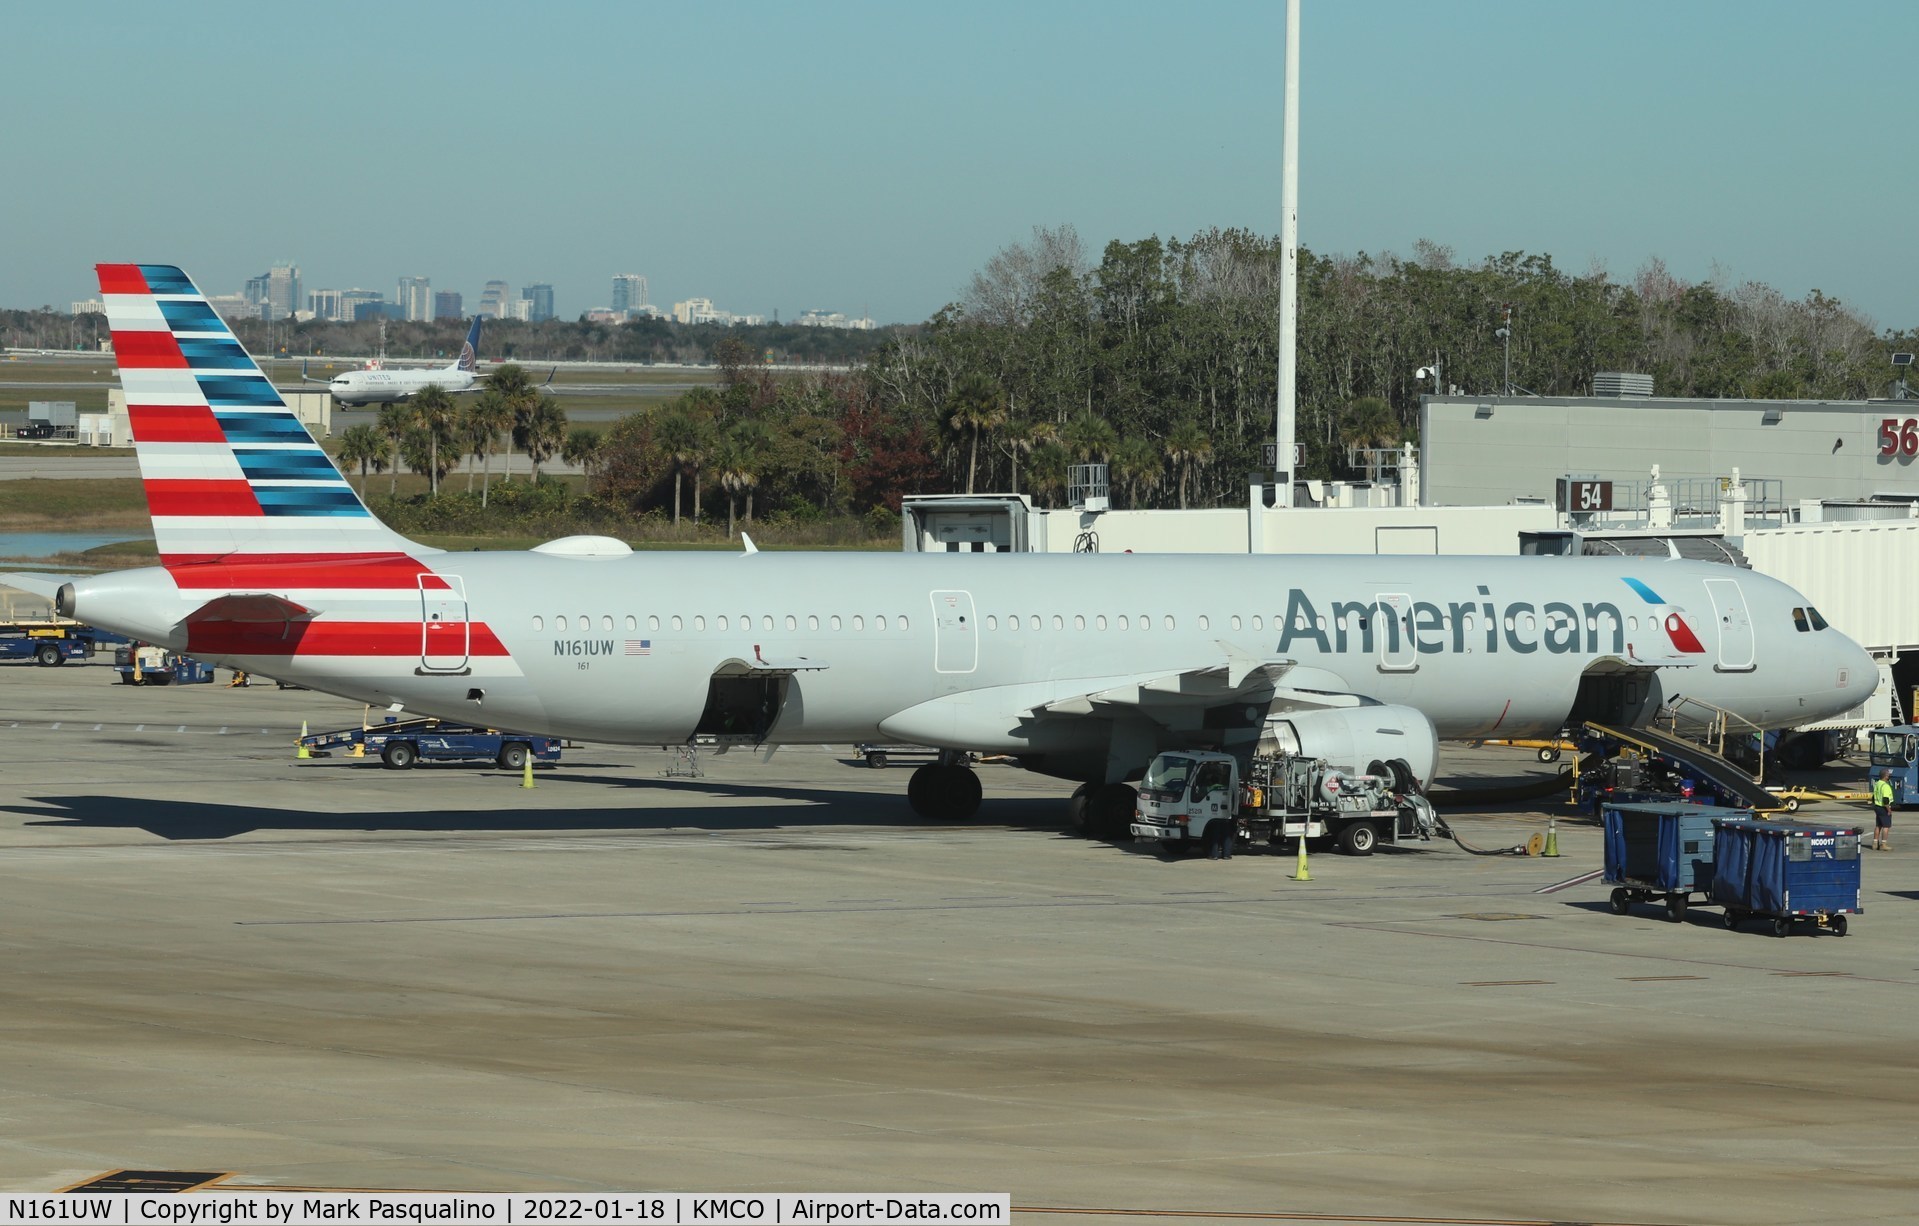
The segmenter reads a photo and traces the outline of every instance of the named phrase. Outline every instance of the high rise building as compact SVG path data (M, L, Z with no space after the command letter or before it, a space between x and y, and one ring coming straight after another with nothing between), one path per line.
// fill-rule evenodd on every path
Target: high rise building
M411 321L430 321L433 317L434 304L429 278L424 276L399 278L396 302L404 319Z
M521 294L521 300L531 303L526 316L531 322L541 322L555 317L553 288L550 284L538 283L524 287Z
M434 319L439 320L459 320L464 318L463 309L463 295L456 291L439 291L434 294Z
M246 282L243 295L247 310L246 315L255 318L263 317L270 297L271 285L269 273L249 278Z
M508 284L501 280L489 280L486 284L481 297L478 313L487 317L497 319L505 317L508 298Z
M631 315L647 304L646 289L646 277L636 272L613 273L613 309L624 315Z
M338 321L342 319L341 304L342 291L334 289L317 289L309 293L308 305L315 318L324 321Z
M299 267L288 262L275 263L267 275L266 318L282 321L304 307L304 301L301 291L301 277Z
M377 291L356 288L340 292L338 321L351 322L359 318L361 307L383 303L383 295Z

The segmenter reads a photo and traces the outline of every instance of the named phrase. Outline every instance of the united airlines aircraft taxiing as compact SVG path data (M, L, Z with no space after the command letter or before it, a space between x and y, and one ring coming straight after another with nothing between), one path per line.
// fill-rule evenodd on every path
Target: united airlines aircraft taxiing
M160 554L159 566L52 583L26 575L8 581L53 595L62 613L218 663L382 706L606 743L677 744L708 735L730 745L896 741L1014 756L1025 768L1081 782L1070 810L1092 833L1125 832L1140 771L1161 749L1251 750L1261 739L1355 769L1396 760L1421 787L1433 777L1441 738L1548 736L1582 718L1634 724L1683 693L1766 729L1803 725L1859 706L1878 680L1873 661L1786 585L1748 570L1679 560L1497 557L875 554L638 554L609 537L567 537L521 553L445 553L407 541L381 524L293 416L185 274L170 265L108 264L98 268ZM912 776L909 800L926 817L960 818L976 811L982 787L956 753Z
M477 353L484 317L476 315L457 359L444 368L398 369L373 368L350 371L329 379L316 379L302 374L306 382L326 384L337 402L349 406L396 403L406 400L431 385L437 385L451 394L476 390L484 376L478 373Z

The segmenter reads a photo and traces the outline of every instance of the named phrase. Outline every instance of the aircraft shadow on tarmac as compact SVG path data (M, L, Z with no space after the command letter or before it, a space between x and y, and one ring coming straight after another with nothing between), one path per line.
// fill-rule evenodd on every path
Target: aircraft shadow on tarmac
M578 808L506 807L465 811L439 809L395 810L344 814L228 804L101 795L49 795L25 798L27 803L0 806L0 812L23 814L32 827L142 830L162 839L183 841L224 839L257 831L467 833L696 830L714 832L747 832L843 827L945 829L1008 828L1067 836L1061 828L1064 805L1060 799L1041 797L986 799L975 817L964 823L917 823L902 796L776 785L753 785L705 780L641 780L655 793L752 804L700 804ZM540 781L562 782L568 777L541 772Z

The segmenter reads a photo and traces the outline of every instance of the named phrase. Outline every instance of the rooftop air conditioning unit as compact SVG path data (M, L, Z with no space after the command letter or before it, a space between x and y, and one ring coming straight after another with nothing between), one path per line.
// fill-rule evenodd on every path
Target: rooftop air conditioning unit
M1634 397L1647 398L1653 396L1653 376L1646 374L1619 372L1597 372L1593 378L1593 396L1598 397Z

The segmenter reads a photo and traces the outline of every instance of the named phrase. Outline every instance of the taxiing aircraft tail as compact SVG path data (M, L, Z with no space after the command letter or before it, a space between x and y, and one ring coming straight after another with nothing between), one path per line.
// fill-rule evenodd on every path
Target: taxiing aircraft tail
M186 274L172 265L100 264L97 270L161 561L168 566L218 561L282 562L395 558L431 551L409 542L376 519Z
M471 374L478 374L477 351L484 319L484 315L475 315L459 356L453 368Z

